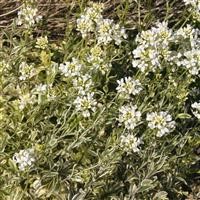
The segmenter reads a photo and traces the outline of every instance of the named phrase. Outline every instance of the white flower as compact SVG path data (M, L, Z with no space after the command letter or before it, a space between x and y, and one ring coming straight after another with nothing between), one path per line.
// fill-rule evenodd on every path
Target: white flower
M37 48L44 49L48 47L48 39L46 35L45 37L41 37L37 38L36 45L35 47Z
M113 34L113 36L112 37L115 42L116 45L120 45L122 41L123 37L125 39L127 39L127 35L125 31L125 28L124 27L120 27L119 24L114 24L112 28Z
M166 112L160 111L162 112L156 113L158 112L147 113L147 115L146 120L148 121L148 125L150 128L151 129L156 129L157 131L157 137L162 137L164 134L169 133L173 131L175 127L175 123L172 119L171 115Z
M144 46L138 46L133 52L134 59L133 59L132 63L133 67L135 67L139 68L143 73L148 66L151 71L155 71L157 68L161 68L161 57L162 59L161 52L156 48L144 48Z
M107 19L103 19L103 17L101 13L103 10L103 4L93 3L91 7L85 9L83 14L77 20L77 30L81 32L83 38L87 36L88 34L92 33L96 36L98 44L102 44L106 45L113 41L114 41L116 45L120 45L120 42L121 44L123 38L126 39L127 37L125 30L122 26L122 28L117 24L114 23L113 20Z
M169 60L171 56L171 52L169 48L170 47L169 45L172 39L172 32L167 26L167 22L162 22L164 23L157 23L156 26L151 28L151 30L143 31L137 36L136 41L139 45L137 47L132 53L134 58L132 62L133 67L137 67L138 68L143 72L147 69L151 71L157 71L155 70L162 67L162 61L165 60Z
M142 90L141 83L140 84L139 80L134 80L134 79L130 77L127 77L123 78L119 80L117 80L118 86L117 88L116 88L120 96L125 97L123 98L128 98L131 96L129 95L134 95L138 94Z
M18 12L17 25L23 25L27 28L29 28L36 24L37 23L41 20L42 16L38 15L38 9L36 8L31 7L33 6L23 4L21 10Z
M83 14L77 20L77 30L81 32L83 38L84 38L90 33L95 32L96 27L96 23L102 19L103 18L101 14L101 13L103 10L103 4L97 3L93 3L91 7L85 9Z
M112 40L112 32L113 20L108 19L104 19L100 21L97 25L98 38L97 38L98 40L98 44L102 43L106 45L107 44L109 44Z
M187 47L186 51L188 48L188 47L194 49L199 48L200 46L199 37L200 33L199 29L195 29L190 25L189 24L185 27L183 27L179 28L176 32L174 32L173 38L174 42L178 43L183 44L187 42L188 43ZM184 45L184 49L185 51L185 47ZM186 41L183 41L184 40Z
M107 55L105 55L103 50L102 49L99 45L94 46L93 48L91 48L89 56L87 57L87 61L93 64L93 66L99 65L100 63L104 62L104 59L103 58Z
M39 93L44 94L47 90L47 85L45 84L40 84L38 85L37 85L35 89L37 93Z
M152 46L150 47L160 46L167 47L169 42L171 39L172 34L172 30L169 29L168 26L167 22L161 22L163 23L157 22L156 25L149 30L145 31L142 31L141 34L138 35L136 39L136 42L142 45L142 44L146 46L144 47L147 47Z
M20 80L25 80L32 77L34 74L34 67L33 65L29 65L25 62L22 62L19 67L19 71L21 75L19 77Z
M79 76L80 74L81 68L82 70L82 65L79 61L78 59L74 58L72 58L72 62L66 62L62 64L60 64L59 70L61 71L64 76L69 77Z
M188 24L187 25L186 27L182 27L177 30L174 34L174 39L178 40L182 39L186 39L190 37L192 35L193 35L194 30L192 26Z
M19 170L24 171L27 167L31 167L35 161L34 149L30 148L31 149L20 150L19 153L15 153L13 157L13 161L17 164L18 164Z
M114 20L106 19L102 19L102 20L98 22L97 26L97 30L98 36L97 35L98 44L100 44L102 43L106 45L110 43L110 42L114 40L116 45L120 45L122 41L122 38L126 39L127 37L126 32L125 34L125 29L120 27L119 24L116 24L112 21Z
M192 107L192 111L196 118L197 117L200 121L200 102L198 103L196 102L192 104L191 107Z
M196 6L199 1L200 0L182 0L184 1L186 5L190 4L194 6Z
M83 15L80 15L82 16L78 19L77 20L77 30L81 32L83 38L85 38L88 34L89 33L94 31L95 30L94 23L92 20Z
M119 108L119 116L118 121L120 122L120 126L122 124L124 124L126 129L131 129L131 130L135 128L138 124L140 122L141 116L141 112L137 110L137 106L133 105L126 105Z
M158 69L161 69L167 65L164 63L167 63L171 66L179 66L177 67L183 66L189 70L192 75L198 75L200 68L200 58L199 54L200 50L200 41L199 43L200 30L194 29L189 25L185 27L181 28L174 32L167 27L167 22L157 23L156 27L152 27L151 29L146 31L142 31L142 33L137 35L136 41L139 45L133 51L133 57L132 66L139 68L142 72L146 72L146 75L150 71L154 72ZM178 49L174 49L173 46L178 46Z
M103 18L102 14L101 14L104 8L104 5L101 3L92 3L92 6L87 8L84 10L84 13L87 19L88 17L89 19L95 21L93 22L99 23L97 22Z
M139 60L133 59L132 62L132 66L135 68L139 68L143 73L145 71L148 66L147 62L146 64L145 61L142 61L138 59Z
M91 47L90 53L87 58L87 60L92 66L92 70L98 70L103 74L104 74L110 70L112 66L110 62L106 62L105 60L106 56L106 52L102 50L102 48L98 45L97 45L92 48Z
M112 65L111 63L103 63L99 65L99 69L102 74L104 75L105 74L111 69Z
M159 44L160 45L166 47L168 46L169 41L171 41L172 34L172 30L168 28L168 23L164 21L165 22L159 23L161 22L157 22L155 27L151 27L153 28L151 29L154 36L155 38L156 36L156 40ZM161 44L162 43L164 44Z
M197 75L199 74L200 66L200 55L199 57L200 49L200 42L199 38L200 34L200 31L197 29L192 28L190 25L185 26L187 27L183 27L174 32L173 39L174 44L179 46L178 50L176 51L172 51L172 55L168 61L172 61L171 63L172 65L176 64L179 67L183 66L184 67L188 69L189 73L193 75Z
M181 64L187 68L188 68L189 72L193 75L198 75L200 70L200 49L192 49L191 51L187 51L184 53L185 59L184 58L181 62Z
M119 138L121 139L120 142L120 146L124 151L129 152L139 152L140 150L138 146L141 144L141 139L136 137L131 134L127 134L129 135L123 135Z
M96 111L96 107L97 103L93 96L94 96L94 93L87 93L87 94L83 96L79 96L75 99L74 103L75 107L78 112L82 112L81 113L85 118L90 117L91 113L91 112L95 112Z

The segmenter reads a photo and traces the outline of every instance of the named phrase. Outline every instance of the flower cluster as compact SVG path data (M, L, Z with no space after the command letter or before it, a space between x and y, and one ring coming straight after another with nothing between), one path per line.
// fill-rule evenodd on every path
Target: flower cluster
M192 26L188 24L186 27L182 27L178 29L178 30L174 32L173 36L173 40L176 45L178 44L179 46L179 51L177 52L173 52L173 54L179 54L179 56L177 57L181 58L181 54L185 54L183 53L190 50L198 49L200 48L200 44L199 37L200 33L199 29L196 29L192 27ZM179 64L177 63L176 63L177 65Z
M183 66L186 69L188 69L189 73L193 75L197 75L199 73L200 63L199 51L200 47L199 37L200 33L198 29L194 29L189 25L185 26L187 27L182 27L174 32L168 28L166 21L162 23L157 23L156 27L153 27L149 30L143 31L137 36L136 41L139 44L136 49L132 52L134 58L132 62L133 67L137 67L143 72L153 71L154 73L157 69L161 69L165 66L173 66L177 65L179 67ZM174 49L174 46L178 46L178 49Z
M180 63L181 65L186 67L189 70L190 74L194 75L198 75L200 70L200 49L192 49L192 50L184 52L184 58Z
M95 45L97 46L92 47L90 51L90 53L87 57L87 61L92 65L92 70L100 70L102 74L104 74L110 70L112 66L110 62L106 62L106 52L104 51L103 50L101 46L99 45Z
M121 139L120 142L120 146L124 151L129 152L139 152L139 150L140 150L138 146L141 144L141 139L136 137L131 134L127 134L129 135L123 135L119 138Z
M32 27L41 20L42 16L40 15L38 15L38 9L34 7L30 6L32 5L27 5L23 4L20 11L18 12L17 25L24 25L26 29L27 28L31 28Z
M46 49L48 46L48 39L46 35L45 37L41 37L37 38L36 45L35 47L41 49Z
M148 121L148 125L150 128L151 129L156 129L157 133L157 137L162 137L164 135L173 131L175 127L175 123L172 119L171 115L166 112L160 111L162 112L156 113L158 112L147 113L147 115L146 120Z
M177 52L173 52L173 55L170 60L175 64L180 67L182 66L186 69L188 69L189 73L192 75L198 75L200 70L200 58L199 54L200 50L200 44L199 39L200 33L198 29L195 29L190 26L191 25L186 25L188 26L178 29L175 33L174 31L173 39L175 43L179 45L179 51Z
M170 56L169 45L172 36L172 32L168 27L166 22L162 22L164 23L158 23L157 22L156 27L151 28L151 30L143 31L137 36L136 41L139 44L136 49L132 51L134 58L132 62L133 67L138 67L143 73L147 68L151 71L156 71L157 68L161 68L163 59L168 60Z
M36 86L35 91L37 93L42 94L46 93L47 89L47 84L40 84Z
M13 157L13 161L17 164L18 164L19 170L24 171L27 167L31 167L35 161L34 150L35 149L29 148L31 149L20 150L19 153L15 153Z
M132 130L137 126L140 121L141 117L141 112L137 110L137 106L135 105L131 105L131 104L129 105L125 105L119 108L119 116L118 121L120 122L120 126L122 124L124 124L126 129L130 129Z
M77 18L77 30L81 32L83 38L87 36L90 33L95 33L97 40L98 44L104 44L106 45L113 41L114 41L116 45L119 45L122 41L123 37L125 40L127 36L125 32L125 29L120 27L119 24L115 24L113 20L108 19L104 19L101 13L102 13L103 9L103 4L92 3L92 7L88 8L85 9L84 12L78 20Z
M34 67L31 63L30 65L25 62L22 62L19 67L19 72L20 74L19 79L21 80L25 80L32 77L34 74Z
M126 98L130 98L130 95L134 95L139 94L142 89L141 84L139 80L136 80L130 77L127 77L123 78L119 80L117 80L118 86L116 89L120 96L121 97Z
M110 43L111 41L115 41L116 46L117 45L120 45L122 41L122 38L126 39L127 37L126 32L125 34L125 29L120 27L117 23L116 25L113 20L108 19L104 19L100 21L99 21L97 25L97 31L98 37L97 35L97 40L99 44L105 44L105 45Z
M185 5L190 5L190 9L189 10L192 14L193 18L198 21L200 21L200 0L183 0L185 3Z
M81 64L79 60L73 57L71 62L66 62L60 65L59 69L64 76L69 78L73 78L71 80L73 87L77 92L77 96L73 103L74 106L76 111L81 113L82 116L86 118L91 116L91 112L95 112L97 103L94 97L94 93L93 91L94 85L92 80L92 76L90 74L90 68L86 73L84 69L85 65Z
M68 61L61 64L60 63L59 69L64 76L67 77L72 78L70 77L79 76L80 74L80 72L82 68L82 65L78 59L74 58L73 57L71 62L68 62Z
M91 75L88 73L84 73L83 66L78 59L74 58L73 57L71 62L66 62L60 65L59 69L64 76L66 77L73 78L72 80L72 84L74 88L77 92L78 97L74 100L73 105L75 105L75 107L76 111L81 113L83 117L87 118L91 116L91 112L95 112L97 103L94 97L94 91L93 93L92 89L94 86Z
M196 118L197 117L200 121L200 102L198 103L196 102L192 104L191 107L192 107L192 111Z
M179 42L181 39L182 41L187 39L190 38L190 39L193 38L194 32L194 30L192 26L188 24L187 25L186 27L182 27L180 28L175 32L174 33L173 37L174 41Z
M94 93L87 93L87 94L83 96L79 96L75 99L74 103L76 107L76 110L82 114L84 118L90 117L91 113L91 112L95 112L96 110L97 103L93 96L94 96Z
M77 19L77 30L81 32L83 38L87 36L89 34L87 33L94 32L95 30L95 23L98 23L102 18L101 12L103 11L103 4L99 4L93 3L92 7L87 8L84 10L84 14L81 15L79 19Z

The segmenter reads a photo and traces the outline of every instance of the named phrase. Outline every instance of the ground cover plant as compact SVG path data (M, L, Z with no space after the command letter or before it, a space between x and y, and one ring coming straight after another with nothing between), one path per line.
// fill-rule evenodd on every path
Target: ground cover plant
M46 13L40 1L28 0L2 2L2 9L14 2L17 7L0 15L0 76L0 199L5 200L141 200L161 200L200 199L199 179L200 129L200 35L199 29L200 15L200 0L166 1L137 0L123 1L55 1L52 8L50 1L44 5L51 11ZM65 22L60 26L53 25L49 26L48 21L55 9ZM64 4L67 9L63 12Z

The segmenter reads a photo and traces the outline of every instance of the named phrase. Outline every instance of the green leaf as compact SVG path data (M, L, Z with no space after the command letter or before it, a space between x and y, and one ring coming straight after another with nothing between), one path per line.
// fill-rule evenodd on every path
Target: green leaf
M176 118L183 119L190 119L191 117L192 116L186 113L181 113L177 115Z
M15 163L15 161L14 163L12 159L9 159L8 161L8 165L9 165L11 170L15 172L18 171L17 167Z
M153 198L153 200L168 200L167 194L168 196L167 192L163 191L159 191L161 192L157 192Z
M141 187L140 191L143 192L154 188L155 187L154 183L155 182L149 179L144 179L141 183Z

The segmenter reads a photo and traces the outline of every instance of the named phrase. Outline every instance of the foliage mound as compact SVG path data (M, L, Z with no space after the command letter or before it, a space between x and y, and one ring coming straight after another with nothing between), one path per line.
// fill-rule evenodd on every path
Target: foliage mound
M88 200L165 200L196 199L200 198L199 178L200 114L200 40L199 24L200 20L200 0L166 1L102 1L101 3L93 1L48 1L23 0L25 1L2 1L1 9L14 6L12 11L0 15L2 19L0 35L0 175L0 199L5 200Z

